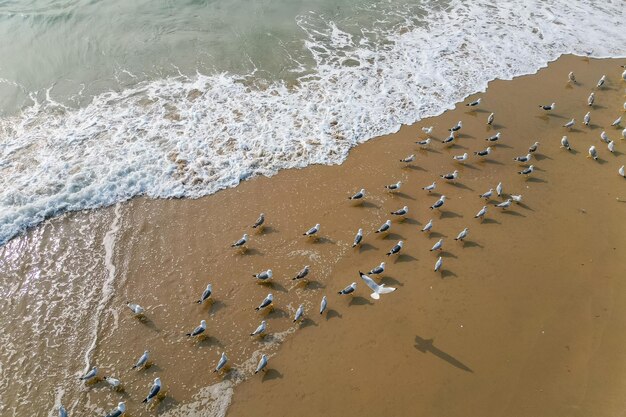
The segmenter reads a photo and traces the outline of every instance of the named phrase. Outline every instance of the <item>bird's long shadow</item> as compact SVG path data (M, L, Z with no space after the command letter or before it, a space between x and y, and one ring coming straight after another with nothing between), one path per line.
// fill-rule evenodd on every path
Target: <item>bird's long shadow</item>
M278 370L271 368L267 369L264 373L262 378L262 382L268 381L276 379L281 379L283 378L283 374L281 374Z
M179 401L178 401L174 398L168 392L166 396L159 401L155 408L159 409L155 413L160 414L172 409L173 409L180 405Z
M448 236L443 234L439 232L434 231L436 232L431 232L428 234L428 238L430 239L435 238L439 238L446 237Z
M401 235L396 233L388 233L382 238L385 239L398 240L402 240L405 238Z
M281 292L288 292L287 288L286 288L281 284L275 281L267 281L263 282L259 282L258 284L265 287Z
M202 347L224 347L224 345L216 338L212 336L207 336L202 339L197 341L197 346Z
M387 286L403 286L405 285L396 279L390 276L384 276L380 281L381 284L385 284Z
M513 216L526 217L526 216L516 211L512 210L501 210L502 214L510 215Z
M275 307L264 316L268 319L276 319L288 317L288 315L286 311L280 308Z
M306 289L314 290L326 288L326 285L316 280L310 280L308 281L307 281L305 286L303 287Z
M446 150L450 151L459 149L468 150L469 148L465 146L456 143L453 144L446 147Z
M596 162L597 162L602 165L606 164L608 161L601 158L598 158Z
M486 217L481 223L482 224L501 224L500 222L490 217Z
M269 234L278 233L279 231L274 227L270 226L266 226L258 233L261 234Z
M219 300L213 300L210 304L210 308L209 306L208 311L210 314L214 314L220 310L228 306L227 305L227 304Z
M440 154L442 153L438 150L431 148L420 148L420 151L424 151L426 153L431 152L436 154ZM435 139L434 137L433 139Z
M513 149L513 147L503 143L499 143L499 142L495 144L494 147L498 148L509 149Z
M449 211L440 211L440 219L450 218L454 218L457 217L462 218L463 216L455 212L451 211L447 210Z
M453 182L449 184L453 186L455 186L454 187L471 191L475 191L473 189L462 183L458 182Z
M484 248L484 246L474 241L469 240L465 240L464 239L463 244L464 249L465 247L469 248L474 247Z
M374 202L368 201L364 201L359 205L354 207L372 208L376 208L376 209L380 208L380 206L373 203Z
M391 194L392 196L396 196L402 198L408 199L411 200L415 200L415 198L405 193L401 192L396 192Z
M153 321L149 318L145 316L142 316L139 320L141 324L142 324L148 328L156 332L159 332L160 330Z
M312 240L312 243L315 244L333 244L336 242L329 238L321 236L316 239Z
M503 163L494 159L488 158L486 159L484 159L483 162L487 164L500 165L504 165Z
M414 165L407 165L402 168L407 169L408 169L416 171L422 171L426 172L428 171L420 166Z
M434 346L434 339L426 339L416 336L415 339L415 348L424 353L430 353L453 366L467 372L473 373L472 369L454 357L438 348Z
M342 315L340 313L333 309L329 309L327 310L326 319L327 321L336 317L341 319L342 317Z
M536 152L534 156L537 161L541 161L545 159L549 160L553 160L554 159L550 157L543 154L537 153Z
M528 182L541 183L547 183L547 181L541 178L537 177L528 177L527 180Z
M246 250L241 252L241 255L244 256L262 256L263 254L264 253L255 248L247 248Z
M406 262L415 261L418 260L414 257L410 255L406 254L399 254L395 260L394 263L401 263Z
M522 208L531 211L535 211L531 207L526 204L522 202L518 202L520 203L516 203L516 205Z
M422 224L418 221L412 218L405 218L403 222L404 223L414 225L419 225Z
M462 172L464 168L465 168L473 170L480 170L480 168L473 166L475 165L469 164L461 164L460 167Z
M441 251L438 255L444 258L458 258L457 256L449 252L445 251Z
M375 250L378 248L368 243L362 243L359 247L358 249L359 253L365 252L371 250Z
M154 363L150 363L150 366L147 366L142 369L138 370L139 373L153 374L158 373L162 373L163 369L157 364Z
M372 305L373 303L367 299L361 296L354 296L353 298L352 296L348 304L349 306L356 305L358 306L363 305Z
M309 318L306 318L302 319L299 325L300 329L313 326L318 326L318 324L316 322Z

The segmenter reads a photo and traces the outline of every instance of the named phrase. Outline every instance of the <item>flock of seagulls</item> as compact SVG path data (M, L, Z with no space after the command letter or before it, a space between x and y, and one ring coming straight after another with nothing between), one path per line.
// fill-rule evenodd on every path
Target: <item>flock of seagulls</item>
M382 262L366 273L359 271L360 280L369 288L371 298L377 300L383 295L393 293L396 289L377 282L373 279L386 271L386 263ZM517 173L527 177L534 173L533 156L540 146L540 142L536 141L528 149L528 153L514 158L515 162L523 167ZM87 383L104 379L112 388L118 388L122 385L120 380L111 376L99 377L99 369L94 366L78 379ZM150 403L161 396L162 381L156 377L142 403ZM509 194L505 200L491 205L497 209L506 210L514 203L521 203L523 196L519 194ZM463 121L459 121L448 130L448 136L441 141L444 146L449 145L457 139L457 135L463 128ZM502 182L478 196L488 202L495 197L504 197ZM201 320L200 324L185 335L189 338L201 338L205 336L207 325L206 320ZM269 292L266 297L253 309L257 311L272 310L275 296ZM139 370L149 366L150 351L146 349L130 369ZM209 283L195 303L201 304L211 301L213 296L213 286ZM227 371L229 359L224 351L212 372L217 373ZM272 268L251 275L260 283L273 280ZM120 417L126 413L126 404L120 401L105 417ZM128 302L127 307L135 317L143 317L146 310L137 303ZM244 233L242 237L233 243L231 247L245 251L251 237ZM251 337L262 337L267 331L267 321L263 320L250 334ZM321 224L317 224L301 234L310 239L315 239L320 235ZM305 281L310 272L310 266L306 265L292 277L293 281ZM385 253L388 257L400 254L405 246L401 239ZM337 292L342 296L349 296L357 292L357 282L353 282ZM609 151L614 153L615 141L610 139L607 131L602 131L599 138L606 144ZM455 169L451 172L439 175L442 180L454 183L460 176L459 170ZM358 205L366 198L366 190L362 189L347 198ZM254 372L256 374L267 369L269 358L263 353ZM262 232L266 221L265 213L261 213L251 227ZM434 211L441 210L446 203L446 195L441 195L429 208ZM490 155L493 147L489 147L473 152L474 158L482 159ZM387 220L373 233L382 234L388 233L392 226L391 220ZM355 235L352 247L357 247L363 243L364 233L361 227ZM306 313L302 303L297 309L293 318L294 323L301 321ZM389 213L402 219L409 213L409 207L405 206ZM488 212L489 204L482 206L473 218L484 220ZM445 243L442 237L431 247L430 252L441 253ZM469 227L464 227L453 240L463 242L469 234ZM402 181L383 186L390 193L398 191L403 185ZM588 157L597 160L599 155L596 145L591 145L588 151ZM321 316L328 308L328 298L324 295L321 300L319 310ZM422 148L428 148L433 141L431 137L414 142ZM563 136L560 142L562 148L569 151L573 149L567 136ZM468 153L453 156L454 162L462 164L469 159ZM538 105L541 110L549 113L556 109L556 103ZM424 233L431 233L435 221L431 218L420 231ZM502 134L498 132L484 140L494 144L501 140ZM434 265L434 272L442 271L443 257L439 255ZM595 85L598 92L606 85L607 77L603 75ZM591 92L587 100L587 105L593 108L596 98L595 92ZM421 188L431 194L437 187L437 181ZM583 125L589 126L592 116L590 111L583 116ZM399 160L406 165L416 160L413 154ZM575 126L576 119L572 118L562 126L569 130ZM492 126L496 116L492 111L487 118L486 124ZM472 108L482 105L480 98L465 105ZM577 83L575 73L568 73L568 83ZM622 117L620 116L610 126L617 128L621 127ZM59 417L68 417L66 409L61 405L59 409ZM431 135L434 127L422 127L423 134ZM619 176L626 177L624 165L618 169ZM626 139L626 128L622 132L622 139ZM626 81L626 69L621 77Z

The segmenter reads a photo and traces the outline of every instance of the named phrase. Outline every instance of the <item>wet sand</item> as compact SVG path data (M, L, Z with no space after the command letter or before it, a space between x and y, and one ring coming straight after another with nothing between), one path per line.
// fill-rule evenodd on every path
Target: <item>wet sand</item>
M622 60L590 60L566 55L534 75L490 83L487 93L470 97L451 111L356 147L342 166L317 166L282 172L271 178L254 178L236 187L199 200L134 200L116 207L52 220L9 243L0 254L4 269L23 277L52 268L33 261L29 248L39 248L74 272L109 278L113 292L100 309L96 343L88 362L123 380L125 393L112 392L101 382L85 387L74 380L49 378L36 385L42 396L26 404L17 398L26 394L23 384L10 385L4 407L15 415L47 415L56 398L46 391L62 385L64 402L72 415L108 411L123 399L133 417L160 415L218 415L228 407L228 416L272 415L519 416L615 416L626 407L626 360L622 349L626 340L626 295L624 251L626 244L626 182L616 171L626 160L626 143L609 123L623 113L625 83L620 80ZM485 203L477 196L502 181L505 194L523 194L523 203L502 211L492 206L503 199L491 200L485 222L472 218ZM387 269L380 280L399 289L375 301L357 275L386 260ZM464 123L456 145L448 149L436 142L426 151L413 143L425 137L420 127L434 125L433 138L442 139L459 119ZM487 161L456 164L451 156L481 150L489 144L483 139L500 131L502 138ZM523 167L512 161L537 140L542 144L534 156L535 173L528 181L516 173ZM162 379L167 396L151 408L139 404L157 375ZM404 204L410 208L406 221L394 219L390 234L382 237L372 232ZM8 289L13 314L27 311L29 292ZM195 343L184 336L204 318L208 323L208 339ZM212 373L221 352L226 351L234 368L222 377ZM268 292L275 294L275 311L264 315L253 310ZM150 349L154 364L146 370L129 371L144 349ZM428 251L439 238L444 238L442 273L432 272L438 255ZM147 308L146 321L140 323L123 305L130 300ZM208 282L213 284L215 302L205 306L194 303ZM271 354L267 373L249 377L261 353ZM596 91L596 103L590 110L586 99L603 73L609 78L605 87ZM275 273L272 284L257 284L250 275L269 268ZM252 236L245 254L228 246L245 232ZM72 353L72 375L79 375L86 367L83 353ZM307 286L290 280L305 264L312 267ZM363 205L352 205L347 198L363 187L369 192ZM249 228L260 212L266 213L266 229L260 234ZM248 336L265 317L269 334L263 339ZM314 242L301 234L317 222L321 224L320 238ZM301 302L306 308L305 322L294 326L291 318ZM385 254L400 238L406 243L401 255L388 258ZM94 236L93 248L74 238L85 228ZM617 145L613 155L599 137L604 128ZM50 368L63 366L68 352L54 351ZM442 193L449 197L441 213L428 209ZM80 268L89 257L103 257L103 261L86 273ZM444 183L438 176L459 169L457 184ZM356 296L340 296L336 292L355 280ZM350 248L358 227L365 233L362 247ZM329 311L322 316L317 313L322 295L329 297ZM401 192L387 193L382 186L403 180ZM592 143L599 149L599 162L585 158ZM536 106L556 102L557 110L547 115ZM574 151L561 150L559 140L567 134ZM470 234L463 244L452 240L466 226ZM398 160L414 152L417 160L405 168ZM479 96L484 100L476 110L463 105ZM418 231L433 217L433 232L427 235ZM569 132L561 125L574 116L578 124ZM439 187L430 194L420 188L436 180ZM33 342L38 353L49 353L46 343ZM581 125L585 112L593 113L590 127ZM567 72L575 71L578 84L567 84ZM75 320L88 322L89 312L79 311ZM491 128L484 123L492 110L496 120ZM53 249L60 247L69 253L60 258ZM5 318L11 328L20 320Z

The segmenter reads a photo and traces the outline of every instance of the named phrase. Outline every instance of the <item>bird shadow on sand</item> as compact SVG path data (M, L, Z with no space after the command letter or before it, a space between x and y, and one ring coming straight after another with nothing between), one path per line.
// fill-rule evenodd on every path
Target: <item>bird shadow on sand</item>
M149 329L154 331L156 332L160 332L160 330L153 321L149 318L145 316L140 317L142 318L137 319L141 324Z
M299 326L301 329L309 327L315 327L319 325L316 322L309 318L303 318L300 323Z
M265 318L270 319L276 319L285 318L289 316L286 311L280 308L274 307L272 310L265 315Z
M312 290L322 289L326 287L326 285L316 280L310 280L306 282L306 285L303 285L303 289Z
M316 239L312 240L312 242L310 243L317 244L335 244L335 241L334 241L329 238L322 236L321 236Z
M464 189L466 190L473 191L475 190L462 183L458 182L451 182L450 185L460 189Z
M370 208L374 208L379 209L380 207L381 206L377 205L370 201L363 201L361 204L353 206L355 207Z
M259 282L258 285L275 290L281 292L288 292L287 288L286 288L281 284L275 281L269 281L265 282Z
M243 256L262 256L263 254L264 253L255 248L247 248L245 251L241 251L240 255Z
M426 172L428 171L420 166L416 165L406 165L402 168L416 171L422 171Z
M461 172L465 169L468 168L466 169L476 170L480 170L480 168L475 166L471 164L466 164L464 163L459 165Z
M147 366L140 369L136 371L136 373L152 374L161 373L163 372L163 370L159 365L154 363L150 363L150 366ZM131 371L135 372L135 370Z
M430 239L435 238L439 238L446 237L448 236L436 231L428 234L428 238Z
M434 346L434 339L425 339L419 336L415 336L415 348L423 353L430 353L442 360L457 368L467 372L473 373L472 369L451 355L438 348Z
M501 210L502 214L513 216L523 217L527 217L526 216L516 211L512 210Z
M415 198L405 193L401 192L394 192L396 193L391 193L391 196L395 196L406 199L411 200L415 200Z
M462 247L465 248L470 248L474 247L483 248L485 247L474 241L468 240L464 240L463 243Z
M441 211L440 214L440 219L451 218L462 218L463 216L455 212L451 211L447 210L449 211Z
M227 304L222 301L218 300L214 300L207 309L209 314L214 314L218 312L220 310L227 307Z
M526 181L534 183L547 183L547 181L541 178L537 177L528 177L526 180Z
M517 206L526 210L532 211L536 211L526 204L522 202L518 202L520 203L516 203L516 207Z
M352 296L348 304L350 306L357 305L355 306L368 305L372 305L373 303L367 299L361 296L354 296L353 298Z
M537 161L548 160L552 160L554 159L550 157L540 153L535 153L534 157Z
M342 317L342 315L340 313L333 309L329 309L327 310L326 319L327 321L333 319L333 318L337 318L341 319Z
M269 234L277 233L280 231L274 227L270 226L266 226L257 233L266 235Z
M449 152L456 150L468 150L469 148L465 146L456 143L446 147L445 149Z
M447 251L442 251L438 254L443 258L458 258L457 256Z
M420 148L420 152L421 151L424 153L429 153L429 152L437 154L441 154L441 151L437 150L433 148ZM434 136L433 139L435 139Z
M497 143L493 146L497 149L499 148L506 149L513 149L513 147L503 143Z
M482 162L486 164L499 165L505 165L502 162L489 158L485 159Z
M501 224L500 222L492 218L488 217L489 218L485 218L481 223L482 224L488 225L489 224Z
M504 126L500 124L494 123L490 124L492 125L485 125L487 126L486 131L492 130L499 130L503 128L504 128Z
M359 246L358 251L359 253L368 252L366 251L374 250L378 249L378 248L368 243L363 243Z
M225 346L215 337L211 336L207 336L202 339L197 341L197 343L196 343L198 347L206 348L217 347L223 348Z
M401 223L404 223L412 225L418 225L422 224L417 220L412 218L405 218L403 222Z
M390 276L384 276L380 281L381 284L385 284L387 286L404 286L404 284L396 279Z
M608 163L608 161L604 159L600 158L598 158L595 162L600 163L598 164L603 165L607 163Z
M612 153L614 157L618 157L622 155L623 155L623 153L619 151L615 151Z
M396 240L401 240L405 239L402 235L395 233L387 233L383 238L383 239Z
M406 254L399 254L395 260L394 259L394 264L399 263L415 261L417 261L418 260L414 257L410 255Z
M282 379L284 375L277 370L273 368L270 368L265 371L262 378L262 382L270 381L273 380L278 379Z
M160 399L158 403L152 408L156 409L156 414L160 414L168 411L174 409L180 405L180 402L173 397L168 393L164 398Z

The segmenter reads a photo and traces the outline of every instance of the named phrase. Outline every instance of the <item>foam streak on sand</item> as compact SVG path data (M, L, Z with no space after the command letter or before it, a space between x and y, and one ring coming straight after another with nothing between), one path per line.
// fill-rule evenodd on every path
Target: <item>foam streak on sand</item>
M443 11L433 6L426 14L417 16L408 9L390 11L380 8L381 22L355 31L359 36L344 31L321 15L305 14L296 19L306 36L305 45L315 62L314 70L300 77L295 88L280 82L261 82L254 73L240 76L229 74L183 76L152 81L125 90L98 95L85 107L71 110L48 96L46 102L37 101L20 115L0 120L0 172L0 244L26 228L62 212L109 205L141 194L151 197L199 197L236 184L253 175L273 175L280 169L305 166L313 163L334 164L342 162L352 146L428 116L440 113L467 95L486 88L487 81L532 73L564 53L584 54L591 50L593 56L624 56L626 40L621 19L622 1L604 1L601 8L596 2L582 1L575 7L564 1L528 1L524 7L518 4L492 6L490 1L463 2L459 0ZM389 20L402 23L389 28Z

